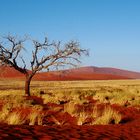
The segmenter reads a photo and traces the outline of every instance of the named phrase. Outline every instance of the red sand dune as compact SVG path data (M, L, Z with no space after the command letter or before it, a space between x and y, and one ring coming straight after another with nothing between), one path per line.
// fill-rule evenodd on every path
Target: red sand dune
M37 73L35 77L34 76L34 80L105 80L122 79L139 79L140 77L140 73L136 72L126 71L128 70L123 70L112 68L107 68L89 67L80 67L82 68L77 68L73 69L60 71L46 72ZM1 66L0 69L0 78L14 78L23 79L24 77L25 76L13 68L11 67L5 66Z
M18 71L13 68L14 67L4 66L0 66L0 78L20 78L24 77L24 75Z
M90 67L85 67L77 68L76 71L78 72L79 71L84 73L88 73L86 72L91 73L95 73L98 74L96 73L105 74L117 75L127 77L134 79L140 79L140 72L136 72L125 70L114 68L104 67L100 67L88 66Z
M71 72L67 72L66 70L66 73L58 72L53 72L45 73L37 74L35 77L35 79L42 80L107 80L122 79L130 79L128 78L123 76L119 76L108 74L103 74L87 73L83 73L77 72L79 73Z

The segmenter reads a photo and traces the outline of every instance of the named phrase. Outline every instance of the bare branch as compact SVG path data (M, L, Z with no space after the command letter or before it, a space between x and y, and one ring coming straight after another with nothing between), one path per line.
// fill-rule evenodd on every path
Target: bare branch
M88 54L87 50L82 49L81 50L79 46L80 46L78 42L76 42L72 41L68 43L63 46L62 46L60 41L56 43L56 42L49 43L47 39L46 38L44 43L40 43L38 42L33 40L34 45L35 49L36 50L32 53L33 55L33 60L31 62L32 71L34 71L34 73L43 69L47 69L51 66L55 66L60 67L63 65L64 66L70 65L75 67L78 63L80 63L79 57L83 54L88 55ZM50 54L49 52L48 54L49 50L47 50L47 54L44 56L39 60L38 58L38 54L40 50L45 49L51 48L53 50ZM39 49L40 48L42 49Z
M18 66L17 62L17 58L18 58L20 53L23 48L23 43L25 40L26 39L21 40L15 39L17 38L9 35L6 37L2 37L9 42L7 44L8 46L5 45L4 47L1 42L0 47L0 60L3 64L8 65L13 67L17 70L23 73L26 73L25 67L25 63L24 65L24 69L23 69L19 66Z

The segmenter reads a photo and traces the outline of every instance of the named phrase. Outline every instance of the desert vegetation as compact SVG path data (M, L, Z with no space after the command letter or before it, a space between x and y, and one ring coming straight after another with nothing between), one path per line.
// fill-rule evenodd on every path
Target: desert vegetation
M47 125L51 126L56 125L97 125L116 124L120 124L129 123L136 120L140 117L140 80L127 80L105 81L60 81L56 82L52 81L47 82L41 81L33 81L31 84L31 96L29 97L24 95L24 82L20 81L2 80L0 83L0 123L12 125L24 125L22 124L31 125L41 125L45 126Z

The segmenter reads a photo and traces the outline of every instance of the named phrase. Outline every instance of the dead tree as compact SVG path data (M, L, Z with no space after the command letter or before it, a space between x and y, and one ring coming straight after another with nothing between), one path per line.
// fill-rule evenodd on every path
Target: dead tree
M11 67L24 74L26 78L25 79L25 94L29 96L30 96L30 83L34 75L38 72L44 69L48 69L46 70L52 69L52 67L54 67L58 69L61 67L66 66L77 66L78 63L80 63L80 56L83 54L88 55L88 54L87 50L81 49L78 42L76 41L71 41L66 44L63 44L63 46L59 40L59 42L51 41L53 42L49 43L47 36L42 44L38 41L29 39L16 39L18 38L10 35L9 35L5 37L4 37L2 41L5 41L0 43L0 61L1 65L7 65ZM27 65L25 60L26 59L21 56L21 52L24 48L25 50L24 44L27 40L32 42L33 48L34 48L32 51L32 57L30 63L30 70L27 69ZM22 66L19 62L20 59L22 62Z

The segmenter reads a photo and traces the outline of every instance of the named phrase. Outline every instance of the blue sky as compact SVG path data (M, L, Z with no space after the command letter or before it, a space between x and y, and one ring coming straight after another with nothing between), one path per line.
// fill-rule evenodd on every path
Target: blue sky
M37 39L42 39L46 34L50 40L61 40L64 42L74 39L79 41L82 48L90 49L90 56L82 58L83 66L90 66L113 67L131 70L136 71L140 71L140 64L138 60L140 59L140 1L138 0L0 0L0 35L5 35L9 33L19 35L21 36L27 34Z

